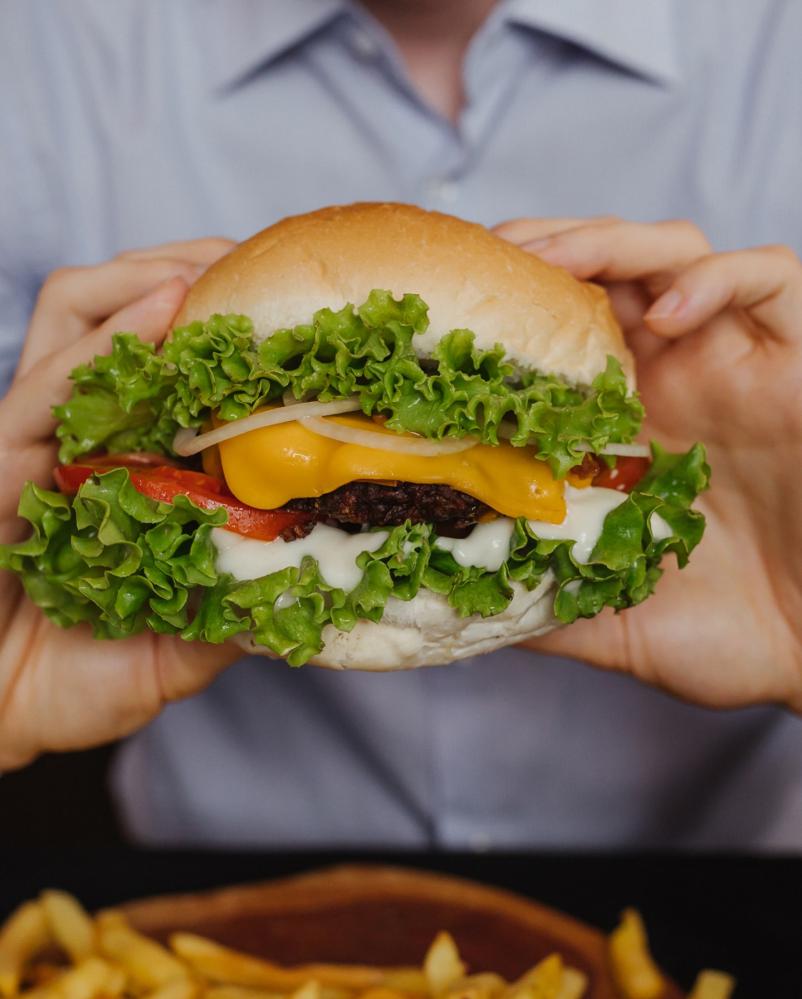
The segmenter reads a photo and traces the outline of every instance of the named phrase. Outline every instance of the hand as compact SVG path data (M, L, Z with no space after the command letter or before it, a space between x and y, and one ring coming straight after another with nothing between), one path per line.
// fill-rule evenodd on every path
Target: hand
M178 638L149 633L114 643L94 640L86 624L65 632L50 622L25 596L15 575L2 571L0 583L0 770L21 766L43 751L74 749L98 744L130 733L152 719L166 703L200 690L240 654L235 648L186 643ZM226 240L208 239L128 253L100 266L59 270L44 285L33 315L16 378L0 406L0 541L12 541L27 533L15 513L23 483L29 479L50 487L57 458L51 407L65 400L71 390L66 376L76 365L110 349L113 332L134 329L144 340L162 342L191 284L208 265L233 245Z
M669 556L655 594L645 603L617 615L610 612L528 643L532 648L584 660L599 666L623 670L695 703L721 708L776 701L802 712L802 281L802 264L788 248L775 246L714 255L700 230L684 221L647 225L601 220L521 220L498 227L499 234L582 278L605 284L636 359L639 387L647 413L645 435L679 451L698 439L707 446L713 487L697 501L708 522L704 538L681 574Z

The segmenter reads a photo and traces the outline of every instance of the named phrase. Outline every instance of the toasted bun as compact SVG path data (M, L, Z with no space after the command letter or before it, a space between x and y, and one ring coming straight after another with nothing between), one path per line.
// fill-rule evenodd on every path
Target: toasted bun
M429 354L441 337L451 329L466 328L475 332L477 346L485 349L502 342L509 356L523 367L561 375L576 383L587 384L605 368L607 354L617 358L634 385L634 365L604 291L497 237L479 225L408 205L389 203L364 203L326 209L286 219L250 238L210 268L191 289L175 325L221 313L243 313L254 321L257 338L263 339L276 330L310 321L315 311L325 306L334 309L363 302L372 289L387 289L397 297L405 293L418 293L429 306L430 329L415 340L419 354Z
M507 608L499 614L486 618L475 616L461 619L442 595L423 589L409 602L389 598L381 622L359 621L351 632L342 632L329 625L323 630L324 650L312 660L313 664L329 668L380 672L443 664L491 651L547 632L558 626L552 610L556 584L552 573L548 571L537 588L529 592L521 583L512 583L514 596ZM245 651L277 658L272 652L246 636L236 640Z

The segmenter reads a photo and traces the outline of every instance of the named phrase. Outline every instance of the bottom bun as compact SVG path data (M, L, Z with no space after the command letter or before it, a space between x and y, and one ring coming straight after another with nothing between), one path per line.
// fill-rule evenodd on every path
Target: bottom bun
M444 664L497 649L553 630L559 623L552 614L556 583L553 575L549 570L538 587L530 591L521 584L513 583L514 598L504 611L491 617L460 617L442 595L422 588L411 602L389 598L381 622L359 621L350 632L339 631L329 624L323 631L325 646L319 655L310 660L311 664L333 669L346 669L381 672ZM255 643L248 634L235 639L246 652L280 658L266 648Z

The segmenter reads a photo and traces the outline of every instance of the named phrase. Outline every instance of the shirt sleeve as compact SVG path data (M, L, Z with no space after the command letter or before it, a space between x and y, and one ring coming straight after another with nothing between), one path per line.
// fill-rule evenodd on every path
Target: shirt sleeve
M3 112L0 116L0 396L4 395L14 375L37 294L56 254L58 215L55 205L56 184L48 169L53 157L47 142L49 130L41 78L31 69L31 47L35 42L34 4L0 4L0 91L4 96Z

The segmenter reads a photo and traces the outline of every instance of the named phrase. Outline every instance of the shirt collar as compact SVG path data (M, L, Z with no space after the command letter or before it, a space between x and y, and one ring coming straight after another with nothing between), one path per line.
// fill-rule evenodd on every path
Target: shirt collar
M673 83L680 78L680 67L673 21L672 0L501 0L499 14L507 21L566 40L603 59L658 82ZM239 0L235 5L228 0L205 0L202 9L213 56L208 70L212 86L216 89L235 85L326 27L345 12L354 10L353 0Z
M211 85L215 89L223 89L235 85L326 27L346 9L349 0L237 0L236 4L227 0L203 0L203 19L212 58L208 70Z
M630 71L661 83L674 84L680 79L681 71L674 21L673 0L507 0L505 13L508 21L558 37L584 49L604 60L617 64Z

